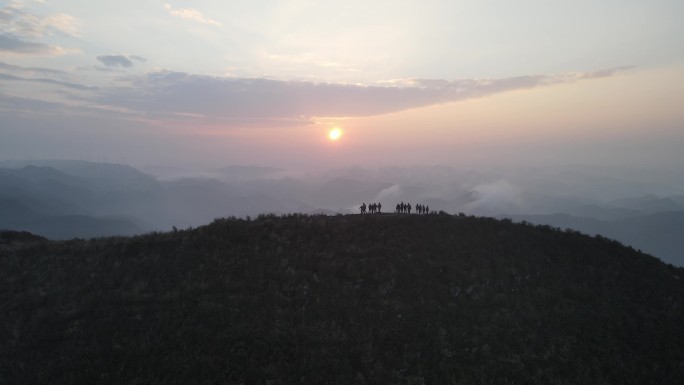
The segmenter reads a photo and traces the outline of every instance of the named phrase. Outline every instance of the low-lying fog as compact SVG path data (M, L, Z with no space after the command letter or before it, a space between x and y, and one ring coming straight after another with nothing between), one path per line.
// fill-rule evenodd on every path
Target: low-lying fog
M122 165L61 160L57 161L0 161L0 228L31 231L55 239L120 234L124 235L202 225L211 222L214 218L255 216L261 213L302 213L341 214L358 213L361 203L382 202L384 212L392 212L398 202L427 205L432 212L462 213L485 216L505 217L564 228L573 228L589 234L601 234L650 253L670 263L684 265L684 170L582 166L550 167L463 169L446 166L387 167L372 169L356 167L316 172L308 172L261 166L230 166L207 169L184 169L169 167L142 167L138 169Z

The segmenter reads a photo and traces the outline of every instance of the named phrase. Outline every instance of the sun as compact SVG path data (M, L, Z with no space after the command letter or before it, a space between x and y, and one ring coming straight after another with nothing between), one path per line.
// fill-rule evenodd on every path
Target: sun
M339 128L335 127L328 132L328 138L332 141L336 141L341 138L342 134L343 136L343 131Z

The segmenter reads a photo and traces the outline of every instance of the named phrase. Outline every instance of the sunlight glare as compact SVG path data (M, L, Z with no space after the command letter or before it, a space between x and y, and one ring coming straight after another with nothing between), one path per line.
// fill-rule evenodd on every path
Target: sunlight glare
M329 139L333 141L335 141L339 139L342 135L343 133L341 129L336 127L336 128L331 129L328 134Z

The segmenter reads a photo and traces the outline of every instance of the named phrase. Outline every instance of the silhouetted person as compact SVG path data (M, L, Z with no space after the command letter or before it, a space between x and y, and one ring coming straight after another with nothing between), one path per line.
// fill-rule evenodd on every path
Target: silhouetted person
M378 213L381 213L381 209L382 207L381 203L378 203L377 205L377 209Z
M429 214L430 210L429 212L429 206L426 206L425 209L425 214Z
M407 211L409 215L411 212L411 204L409 203L407 203Z
M399 203L397 203L395 211L396 213L400 213L401 211L401 207Z
M360 205L360 210L361 214L364 214L366 211L366 207L365 203L362 203L361 207Z

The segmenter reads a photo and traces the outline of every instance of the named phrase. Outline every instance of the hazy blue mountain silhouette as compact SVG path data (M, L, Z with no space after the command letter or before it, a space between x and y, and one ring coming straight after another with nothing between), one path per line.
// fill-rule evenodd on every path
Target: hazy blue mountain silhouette
M87 186L87 181L71 176L49 167L26 166L18 169L0 169L0 197L17 201L39 212L52 214L83 213L88 204L92 203L92 195Z
M537 215L506 215L512 219L518 221L527 221L531 223L548 225L564 229L568 228L577 230L590 235L599 234L619 241L657 256L666 262L680 266L684 266L684 211L676 211L642 215L612 220L600 220L593 218L571 216L567 214Z
M144 230L135 218L126 217L130 210L121 210L122 203L137 201L140 197L127 196L126 188L139 184L129 182L136 179L140 181L140 174L130 171L128 167L114 167L107 165L76 161L56 161L55 164L79 175L72 175L47 165L54 163L49 161L36 161L39 166L17 162L1 162L5 166L10 166L15 168L0 168L0 212L0 228L33 232L51 238L58 239L112 235L130 235L138 233Z
M280 168L259 166L232 165L216 169L224 179L231 180L236 180L240 181L260 179L277 175L285 170Z
M4 161L0 162L0 168L23 168L27 166L49 167L71 176L83 178L88 181L89 187L110 190L145 190L150 188L154 188L157 182L153 176L144 173L128 165L92 162L77 160L28 160L26 161Z
M670 211L684 210L684 206L670 197L659 197L653 194L649 194L641 197L625 198L611 201L606 203L607 206L612 206L641 211L650 214L661 212Z
M564 213L579 217L585 217L608 221L641 216L646 214L645 212L635 209L615 207L608 207L597 204L589 204L567 209Z

